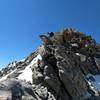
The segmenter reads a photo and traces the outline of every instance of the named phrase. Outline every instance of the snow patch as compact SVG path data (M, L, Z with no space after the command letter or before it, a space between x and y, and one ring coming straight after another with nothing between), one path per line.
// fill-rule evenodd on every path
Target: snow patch
M27 66L25 66L27 67L23 70L19 72L23 72L18 76L18 79L25 80L27 82L31 82L32 84L32 73L31 66L37 63L38 60L42 60L42 57L40 55L36 55L38 56L32 60L31 63Z
M22 71L21 72L23 73L18 76L18 79L25 80L28 82L29 80L32 84L32 71L30 66L28 66Z
M93 94L98 95L98 92L100 92L100 83L99 85L100 81L100 75L96 75L88 74L86 77L87 82L89 87L89 89L85 96L85 99L90 98Z
M16 62L18 62L16 61L14 62L13 62L7 65L7 67L11 68L9 67L15 67L16 66Z
M96 92L99 91L100 93L100 75L96 75L88 74L87 76L89 87L90 85L90 88ZM92 78L93 78L93 79L92 80Z
M86 61L86 56L82 54L78 53L75 54L80 57L80 59L82 62Z
M8 76L14 73L17 69L15 69L15 70L4 76L0 78L0 81L6 80Z
M25 61L25 57L24 59L22 59L18 62L24 62Z
M73 43L72 45L71 43L71 46L76 47L78 47L78 44L77 43Z

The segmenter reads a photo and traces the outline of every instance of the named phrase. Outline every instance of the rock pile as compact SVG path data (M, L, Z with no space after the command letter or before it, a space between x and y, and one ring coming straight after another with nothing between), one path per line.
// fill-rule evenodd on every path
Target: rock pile
M98 75L100 79L99 73L100 75L100 45L96 43L96 42L91 36L87 36L81 32L79 32L70 28L66 29L62 32L49 32L48 35L40 35L41 40L42 39L43 43L38 49L37 51L33 53L22 62L17 62L10 67L6 69L1 70L0 74L1 78L8 75L10 77L7 77L0 81L0 99L3 100L100 100L100 88L94 86L96 86L100 84L97 79L99 79L95 76ZM27 67L27 72L30 68L32 72L32 82L28 81L29 82L25 81L26 78L22 79L24 80L18 78L18 76L22 73L24 73L24 71ZM1 94L5 94L5 96L3 95ZM27 76L28 78L28 75L24 75Z

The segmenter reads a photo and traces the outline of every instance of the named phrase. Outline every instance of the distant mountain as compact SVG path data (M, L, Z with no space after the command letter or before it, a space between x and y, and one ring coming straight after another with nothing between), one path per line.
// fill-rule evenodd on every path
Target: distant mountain
M100 100L100 45L96 43L96 42L91 36L87 36L83 33L69 28L67 29L66 29L61 32L50 32L46 35L40 35L40 37L43 42L38 48L36 52L31 53L28 57L20 61L16 61L11 63L7 65L7 67L2 69L0 72L0 100Z

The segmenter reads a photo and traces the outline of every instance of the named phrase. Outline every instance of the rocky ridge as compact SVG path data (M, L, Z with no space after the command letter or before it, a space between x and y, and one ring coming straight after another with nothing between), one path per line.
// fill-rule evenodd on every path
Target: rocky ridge
M48 35L40 35L40 37L43 42L38 48L37 52L32 53L25 59L18 62L17 61L10 64L5 68L3 68L0 72L0 100L100 100L100 45L96 43L96 42L91 36L87 36L83 33L70 28L66 29L61 32L49 32Z

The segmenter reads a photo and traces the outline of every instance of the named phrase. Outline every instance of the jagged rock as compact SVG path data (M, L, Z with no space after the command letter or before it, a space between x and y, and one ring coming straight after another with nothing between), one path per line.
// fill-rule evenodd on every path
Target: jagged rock
M54 66L46 65L44 68L44 78L45 76L44 81L55 91L58 95L58 93L60 90L61 83L60 83L58 78L55 72L54 73L54 69L52 67ZM56 83L56 84L55 85L55 83Z
M59 76L66 89L67 90L68 90L70 96L76 100L80 99L80 97L84 96L87 90L87 87L85 81L83 77L83 75L81 71L78 67L79 66L78 63L71 59L77 59L77 57L75 58L72 57L76 57L74 55L70 54L70 55L65 52L67 51L64 51L58 48L57 50L56 48L55 55L55 56L57 60L57 64L59 72ZM63 59L59 60L59 57ZM77 68L77 73L76 71Z
M70 28L66 29L62 32L51 32L47 34L49 35L40 35L41 40L42 39L43 43L38 49L37 51L32 53L25 59L18 62L15 62L8 64L8 66L0 71L0 100L99 100L100 98L100 88L95 87L99 85L98 79L96 75L98 74L99 78L100 70L100 45L96 43L94 39L93 40L91 36L87 36L81 32L79 32Z
M13 79L10 78L9 80L9 78L1 82L0 83L0 96L1 98L5 98L0 100L22 100L22 96L27 96L27 98L31 97L29 96L33 96L33 98L35 98L35 94L33 90L32 91L32 86L24 82L22 82L12 78ZM1 93L4 93L6 95L2 95ZM13 98L11 99L6 99L8 98ZM35 100L33 99L28 99L30 100Z
M94 58L95 60L96 65L100 73L100 58Z
M42 40L45 45L48 45L52 43L50 39L46 36L44 35L40 35L41 40Z

